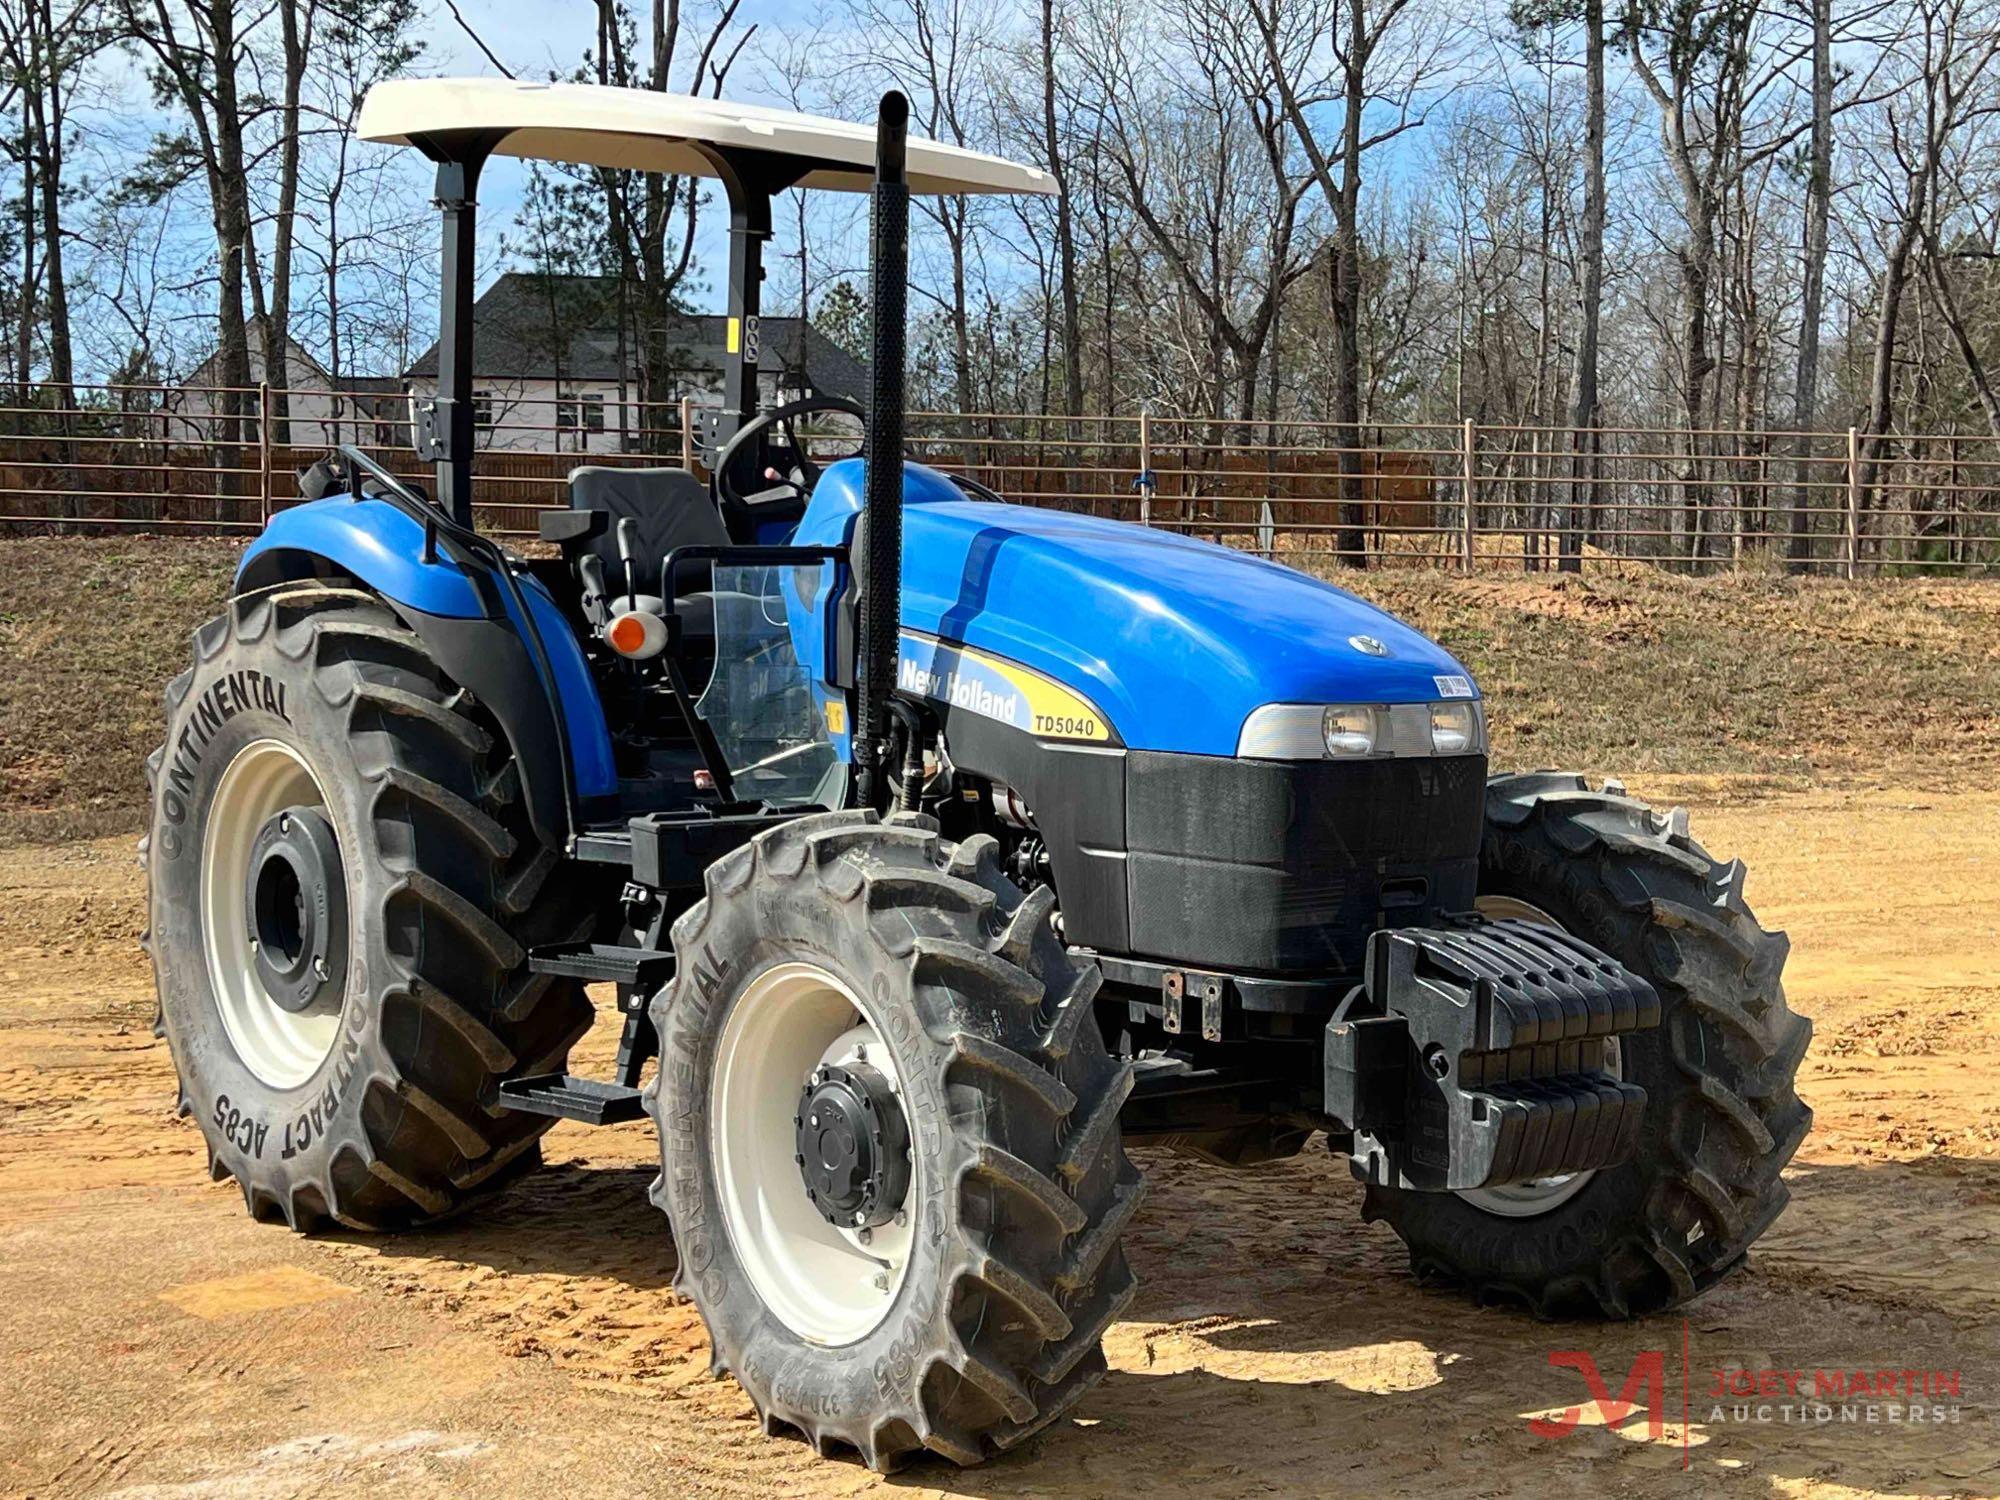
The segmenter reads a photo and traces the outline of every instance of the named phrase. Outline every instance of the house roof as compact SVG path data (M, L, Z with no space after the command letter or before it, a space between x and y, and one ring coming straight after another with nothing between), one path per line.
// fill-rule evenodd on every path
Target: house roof
M402 396L406 379L399 375L382 376L347 374L335 377L295 338L288 338L285 358L289 380L273 381L273 385L288 384L295 390L326 391L352 395ZM212 352L177 383L186 389L212 388L219 379L220 349ZM248 321L248 349L253 379L263 379L263 317L254 314Z
M605 382L619 380L617 278L506 272L480 296L474 310L474 381L520 378ZM794 316L766 316L760 318L761 370L792 372L816 392L866 400L867 365L811 324ZM691 371L719 371L725 366L725 316L686 314L677 316L667 333L677 364ZM437 366L435 343L405 372L411 378L435 379ZM636 367L636 351L627 348L626 375Z
M305 382L288 382L281 376L274 384L292 383L325 386L332 378L314 356L294 338L287 336L285 358L288 373L304 372ZM217 347L177 383L186 387L214 387L220 378L221 351ZM246 335L247 349L253 380L262 379L264 320L261 315L253 315L247 320Z
M356 128L363 139L424 147L426 139L457 132L495 132L496 154L712 178L732 153L785 161L798 170L798 186L862 192L871 187L877 135L873 126L754 105L606 85L485 78L387 80L369 89ZM906 150L909 188L916 193L1054 193L1054 178L1046 171L954 146L911 137Z

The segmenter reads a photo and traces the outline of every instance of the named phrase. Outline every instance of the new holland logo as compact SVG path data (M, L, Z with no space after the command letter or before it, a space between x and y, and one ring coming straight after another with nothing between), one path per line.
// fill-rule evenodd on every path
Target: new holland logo
M972 649L905 632L902 638L897 681L903 690L1015 728L1039 738L1107 742L1113 738L1108 721L1088 700L1037 672Z

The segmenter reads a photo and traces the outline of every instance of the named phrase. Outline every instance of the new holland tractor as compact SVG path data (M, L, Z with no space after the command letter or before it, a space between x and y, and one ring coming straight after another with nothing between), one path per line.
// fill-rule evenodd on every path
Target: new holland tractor
M1100 1338L1135 1293L1120 1241L1141 1202L1138 1141L1239 1168L1290 1157L1321 1137L1365 1185L1362 1211L1406 1240L1415 1270L1545 1315L1639 1316L1683 1302L1734 1269L1787 1201L1780 1173L1810 1124L1793 1082L1810 1034L1779 988L1787 945L1746 907L1742 864L1714 860L1671 815L1573 774L1490 774L1484 700L1464 667L1427 638L1335 587L1250 554L1136 525L1023 506L902 456L908 195L1049 191L1036 169L907 136L907 103L888 94L873 128L725 103L585 86L443 79L382 84L366 100L359 131L434 161L444 249L437 389L412 403L434 490L343 448L245 552L225 611L195 634L193 666L169 686L144 854L161 1025L212 1164L259 1220L387 1232L450 1217L534 1169L553 1121L653 1121L676 1280L767 1425L886 1469L925 1451L972 1465L1069 1413L1105 1370ZM540 528L548 557L521 558L474 529L474 217L480 168L495 154L719 179L729 207L728 364L704 482L685 469L583 466ZM759 290L773 194L795 187L872 192L871 400L758 405ZM614 1076L573 1076L569 1054L593 1022L592 984L618 997ZM822 464L807 419L860 431L860 454Z

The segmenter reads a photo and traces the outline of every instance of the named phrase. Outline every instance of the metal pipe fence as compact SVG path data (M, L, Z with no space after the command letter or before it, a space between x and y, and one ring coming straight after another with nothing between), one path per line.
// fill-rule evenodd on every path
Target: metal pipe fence
M911 413L907 441L911 457L970 477L1022 503L1116 517L1294 561L1544 571L1573 558L1586 570L1637 562L1704 572L1790 564L1835 576L2000 571L2000 440L1987 433L1887 434L1612 427L1585 430L1482 423L1364 424L1355 443L1344 425L1306 421L1236 421L1168 414L1076 418L1028 414ZM149 531L177 534L250 534L297 497L297 473L342 441L366 447L398 474L428 484L431 470L411 452L407 399L401 391L78 385L57 401L47 389L0 394L0 531ZM568 472L580 464L700 466L699 404L689 398L644 406L629 393L489 395L480 410L474 501L480 525L502 536L534 535L538 511L567 504ZM836 419L811 440L823 458L855 447L853 425Z

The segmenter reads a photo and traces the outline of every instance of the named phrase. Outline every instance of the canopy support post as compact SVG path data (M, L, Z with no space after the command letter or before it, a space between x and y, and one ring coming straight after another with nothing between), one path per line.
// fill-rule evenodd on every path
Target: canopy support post
M764 247L772 232L772 197L795 184L807 169L796 160L748 149L699 144L694 147L709 161L725 189L730 212L727 313L725 327L725 365L721 406L705 429L711 439L706 446L711 461L759 411L760 316ZM745 451L737 457L739 487L747 491L759 488L766 458L760 445L757 452Z
M725 371L721 420L717 433L718 449L757 413L759 406L758 373L760 350L760 317L764 246L771 233L771 195L733 179L729 183L730 219L728 261L728 309L725 333Z
M435 200L443 219L437 380L433 395L414 402L415 446L419 457L435 464L437 501L457 525L473 527L472 462L476 439L472 392L474 312L476 284L476 194L480 172L498 137L483 133L453 133L412 139L437 164Z

